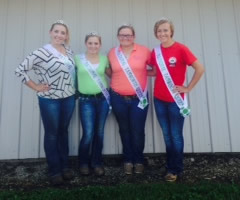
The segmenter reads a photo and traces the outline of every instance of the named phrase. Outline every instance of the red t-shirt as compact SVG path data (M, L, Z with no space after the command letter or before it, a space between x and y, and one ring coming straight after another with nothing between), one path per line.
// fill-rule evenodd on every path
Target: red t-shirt
M183 85L185 81L187 66L193 65L191 64L197 60L197 59L191 51L184 45L180 43L176 42L171 46L166 48L165 48L161 46L162 53L167 67L170 74L175 85ZM174 102L174 100L171 95L164 81L161 73L157 64L155 53L154 49L151 54L151 65L152 65L157 68L156 72L157 71L154 89L154 97L161 100L169 102ZM182 93L182 97L184 96Z

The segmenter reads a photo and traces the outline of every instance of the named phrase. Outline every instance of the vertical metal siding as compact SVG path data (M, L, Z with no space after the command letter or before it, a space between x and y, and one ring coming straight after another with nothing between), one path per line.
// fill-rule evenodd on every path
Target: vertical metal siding
M0 113L2 109L2 98L3 84L4 64L5 51L5 47L6 43L4 38L6 37L6 32L7 28L6 27L7 9L8 6L7 1L1 0L0 1L0 25L1 29L0 34L0 38L3 38L0 41L0 55L2 55L1 59L0 60ZM0 128L2 123L1 118L1 114L0 117ZM0 136L1 138L1 134Z
M228 128L227 117L226 112L227 114L226 100L224 88L224 75L222 59L221 53L221 48L219 34L219 20L217 11L216 6L215 0L207 2L200 2L200 7L201 17L203 32L203 48L204 63L207 67L205 78L206 82L207 100L206 105L208 109L209 127L209 131L211 139L211 147L212 151L221 151L226 152L230 151L229 139L228 135L230 134Z
M176 29L174 38L178 41L186 44L206 67L206 73L201 81L188 97L192 111L192 115L186 119L184 128L185 146L185 152L240 152L239 142L240 138L239 132L240 126L239 120L240 111L239 104L240 94L237 90L240 68L240 0L120 0L71 0L67 1L61 0L0 0L0 135L0 159L33 158L44 157L43 141L44 131L40 117L37 98L35 93L21 83L14 75L14 70L26 55L49 41L49 27L56 19L64 19L70 27L72 49L77 53L85 51L84 40L85 34L94 30L98 31L102 36L102 51L105 55L113 46L117 45L116 33L118 26L124 23L130 23L134 25L136 32L136 42L147 46L151 49L159 43L155 38L153 32L154 23L162 17L167 17L173 20ZM165 152L165 148L161 129L156 119L152 98L154 78L149 78L150 103L146 126L145 153ZM121 142L118 132L118 127L113 114L110 114L105 126L104 154L119 154L122 150ZM79 142L82 135L81 125L78 115L78 104L75 110L69 129L70 134L70 155L77 155ZM189 67L188 81L194 72Z
M3 83L2 87L1 116L0 139L0 158L18 158L19 147L20 125L20 119L21 111L20 113L21 105L21 86L13 75L13 68L12 66L16 65L16 62L20 62L20 58L22 58L23 54L23 40L19 38L24 38L24 32L22 31L24 26L24 15L22 15L22 11L25 11L24 7L25 3L22 1L8 1L7 13L6 20L6 34L4 38L0 38L5 40L5 56L0 59L4 61L2 67L4 68L1 82Z
M236 23L234 13L234 8L233 4L228 4L222 0L220 0L217 8L219 13L220 23L219 29L221 46L222 48L224 71L225 88L226 96L228 124L229 133L229 138L232 152L239 148L239 144L235 142L240 139L239 134L239 120L240 116L239 107L239 103L240 93L236 91L239 81L240 67L239 44L239 39L237 34ZM230 2L233 3L233 1Z
M207 101L206 98L206 87L204 79L205 77L203 78L194 90L190 93L189 98L189 103L193 112L192 118L189 118L189 132L187 131L185 132L189 133L189 146L191 142L192 152L207 152L212 151L208 142L206 142L210 140L209 134L210 135L209 127L208 112L208 107L203 103ZM200 14L198 2L201 1L193 0L195 1L187 0L183 0L182 3L182 10L183 16L182 14L183 32L183 40L185 44L189 47L204 65L203 47L202 32L202 28L200 18ZM186 80L190 81L193 74L192 68L190 66L188 75Z
M240 123L238 122L239 116L239 102L237 98L238 96L239 98L239 94L238 91L234 88L238 88L237 87L237 85L233 86L234 90L237 94L236 98L234 94L234 98L233 96L235 102L233 106L232 104L232 118L230 119L234 118L234 121L230 123L234 123L233 128L234 126L234 133L231 134L232 144L232 150L235 151L239 151L239 140L240 142L239 128L238 124ZM235 67L238 67L238 71L239 73L240 63L240 22L240 1L238 0L234 0L232 5L233 7L234 22L235 22L234 26L236 31L236 40L235 42L237 46L236 52L236 56L238 60L238 62ZM234 76L235 82L240 78L236 76L240 74L236 74L235 78Z

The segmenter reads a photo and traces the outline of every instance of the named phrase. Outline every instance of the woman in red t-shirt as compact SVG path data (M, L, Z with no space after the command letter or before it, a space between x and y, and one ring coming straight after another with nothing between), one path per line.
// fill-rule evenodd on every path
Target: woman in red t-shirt
M167 19L162 19L156 22L154 28L154 33L157 39L162 43L152 51L151 60L151 65L154 66L152 70L148 72L149 76L156 76L154 91L154 102L157 118L162 129L163 134L166 147L167 159L166 167L167 171L165 178L166 181L171 182L176 181L178 176L183 172L183 149L184 145L183 132L184 116L180 112L180 104L184 105L184 94L189 93L199 80L204 72L204 68L203 66L186 46L173 40L174 28L172 22ZM192 66L195 71L190 83L186 86L184 85L186 74L187 66ZM176 93L182 100L180 103L176 97ZM168 80L172 79L173 84ZM167 73L164 68L168 70ZM160 58L162 53L162 59Z

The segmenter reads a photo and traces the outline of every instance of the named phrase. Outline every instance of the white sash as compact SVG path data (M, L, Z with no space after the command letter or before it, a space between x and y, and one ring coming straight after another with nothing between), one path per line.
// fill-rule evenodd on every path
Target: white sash
M55 57L59 58L60 62L61 60L67 68L72 78L73 85L75 85L75 67L69 59L68 57L62 54L58 51L50 44L47 44L43 47L52 53Z
M94 80L97 85L101 90L101 91L106 99L108 104L109 104L110 110L111 108L110 99L110 95L101 78L93 67L91 63L87 60L85 54L81 54L80 53L79 58L81 61L85 69L93 80Z
M148 101L146 96L147 90L147 83L144 93L138 81L130 67L126 58L122 52L120 51L119 47L116 47L115 50L115 52L121 67L133 88L134 89L139 100L140 101L138 105L139 108L143 109L148 105Z
M190 108L188 108L188 104L186 94L184 94L184 101L182 97L179 92L174 92L175 86L175 85L169 72L165 63L160 46L154 48L156 56L157 63L160 71L163 77L165 83L170 93L180 110L181 115L184 117L188 116L190 113Z

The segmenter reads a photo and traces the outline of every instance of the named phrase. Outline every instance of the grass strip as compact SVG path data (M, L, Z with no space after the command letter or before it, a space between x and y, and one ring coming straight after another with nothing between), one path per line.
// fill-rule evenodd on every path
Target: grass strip
M46 189L27 191L0 191L0 199L3 200L66 200L64 199L73 200L79 200L77 199L86 200L240 200L240 185L234 184L226 184L206 183L208 182L191 185L183 184L128 184L113 186L92 186L70 189Z

